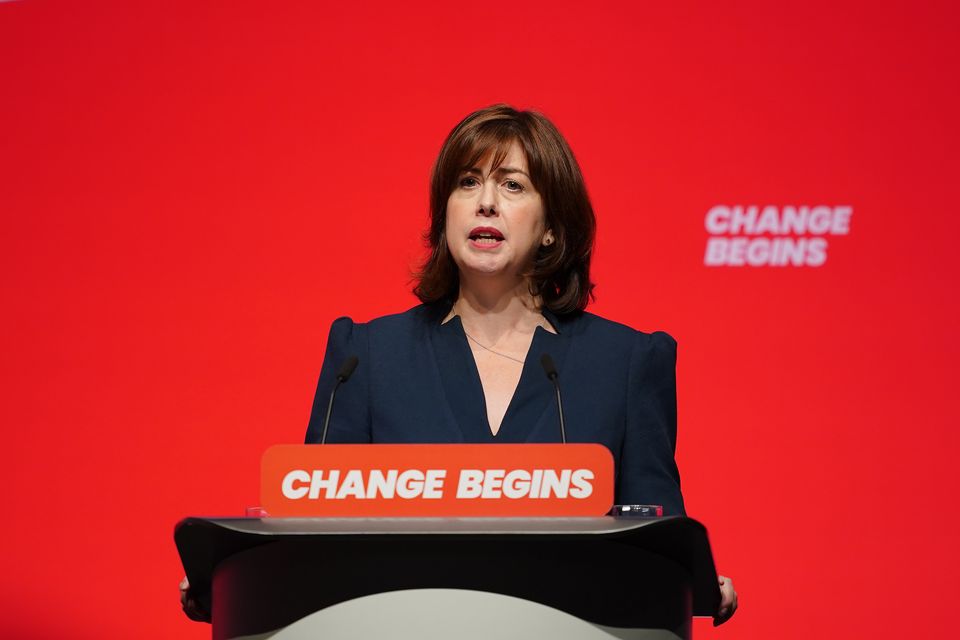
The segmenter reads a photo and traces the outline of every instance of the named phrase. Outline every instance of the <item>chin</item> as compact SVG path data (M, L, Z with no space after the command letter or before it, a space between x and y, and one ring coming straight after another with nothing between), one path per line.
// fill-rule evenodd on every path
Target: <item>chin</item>
M481 265L466 265L462 270L468 273L479 276L490 277L499 275L505 272L501 266Z
M470 255L466 255L460 260L455 260L459 269L463 271L480 274L495 274L502 271L506 267L505 262L500 256Z

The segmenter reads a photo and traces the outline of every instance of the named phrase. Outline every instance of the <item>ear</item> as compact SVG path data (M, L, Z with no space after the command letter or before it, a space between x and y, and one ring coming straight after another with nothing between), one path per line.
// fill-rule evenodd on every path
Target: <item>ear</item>
M545 232L541 241L542 246L546 247L551 246L555 242L555 238L553 234L552 230L548 229Z

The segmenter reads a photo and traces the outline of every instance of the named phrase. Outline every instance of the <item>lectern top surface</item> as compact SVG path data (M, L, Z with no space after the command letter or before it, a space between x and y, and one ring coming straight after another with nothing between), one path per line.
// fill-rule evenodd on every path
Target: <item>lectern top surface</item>
M627 532L672 518L575 517L571 518L262 518L212 518L208 520L222 528L241 533L255 535L401 535L405 534L444 535L565 535L608 535Z

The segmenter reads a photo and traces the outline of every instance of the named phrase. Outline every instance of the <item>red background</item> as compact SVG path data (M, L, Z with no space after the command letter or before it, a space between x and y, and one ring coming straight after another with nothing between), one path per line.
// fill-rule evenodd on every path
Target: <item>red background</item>
M4 522L0 623L7 638L208 637L209 627L188 621L179 610L176 585L182 574L171 536L175 522L185 515L238 515L257 501L259 457L270 444L301 442L331 320L343 314L361 320L413 306L408 273L421 254L430 165L446 133L467 112L500 101L545 112L567 136L584 170L599 218L594 312L646 330L665 329L679 339L680 464L689 512L709 527L720 571L734 577L743 608L724 628L697 622L696 635L708 638L918 637L951 635L958 590L955 364L958 359L957 246L958 14L952 2L661 3L349 3L48 2L0 2L0 251ZM849 236L831 237L827 263L819 268L705 268L703 215L714 204L844 204L854 208Z

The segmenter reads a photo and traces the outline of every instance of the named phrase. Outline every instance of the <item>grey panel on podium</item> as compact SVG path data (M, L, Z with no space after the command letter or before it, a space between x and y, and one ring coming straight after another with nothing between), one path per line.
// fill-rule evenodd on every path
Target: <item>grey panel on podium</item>
M647 519L605 517L601 518L407 519L221 519L187 518L178 524L174 535L194 595L212 611L214 640L245 638L288 638L315 637L341 638L379 635L371 625L380 620L388 638L429 637L426 630L433 627L441 637L509 637L491 627L504 623L504 616L479 615L477 611L498 610L512 618L510 628L527 629L515 637L564 637L551 630L567 624L572 637L591 637L575 631L581 620L591 628L617 638L688 638L692 615L712 615L720 602L715 569L704 527L693 519L678 517ZM335 635L351 617L366 630L360 635ZM456 620L462 621L462 629L448 628ZM543 632L530 634L530 624Z

